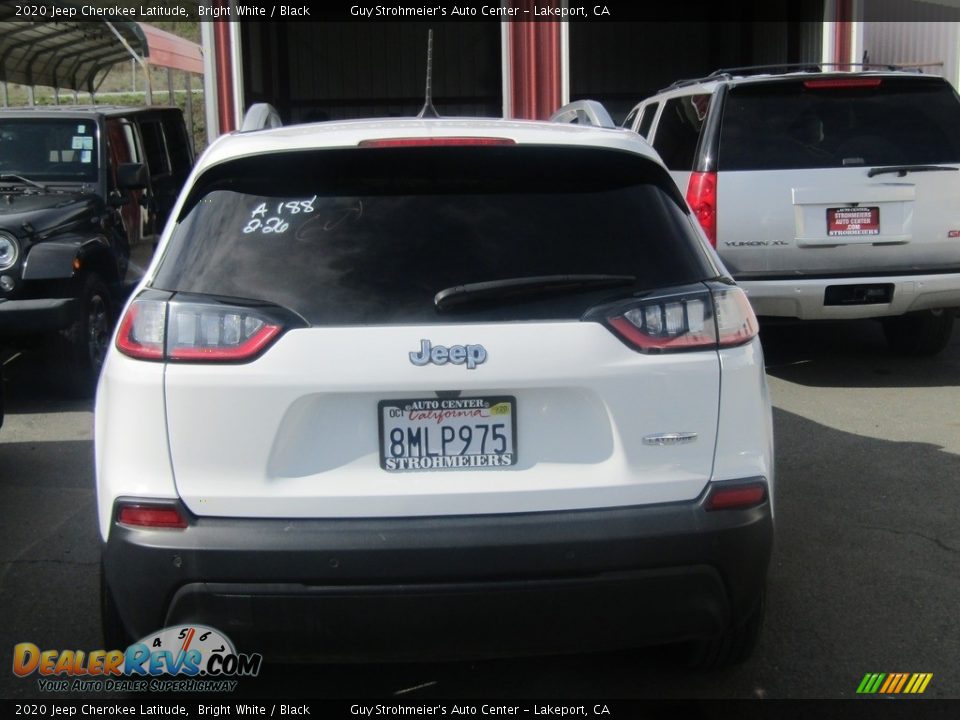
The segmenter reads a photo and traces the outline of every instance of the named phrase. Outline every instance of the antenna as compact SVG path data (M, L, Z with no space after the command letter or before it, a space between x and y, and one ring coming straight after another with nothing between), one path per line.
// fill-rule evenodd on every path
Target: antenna
M433 30L429 28L428 35L427 61L425 102L417 117L420 118L440 118L439 114L433 105L432 100L432 65L433 43Z

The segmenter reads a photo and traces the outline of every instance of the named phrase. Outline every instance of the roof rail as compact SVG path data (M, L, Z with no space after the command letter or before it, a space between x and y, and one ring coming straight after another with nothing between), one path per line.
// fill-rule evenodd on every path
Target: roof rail
M609 114L600 102L593 100L580 100L566 104L553 113L549 118L549 122L584 124L604 128L617 128Z
M271 128L278 128L284 126L278 112L273 106L267 103L255 103L246 111L239 132L248 132Z
M708 76L678 80L657 92L663 92L706 82L722 79L731 79L732 76L720 71L716 71Z
M813 62L809 63L787 63L745 66L718 69L706 76L677 81L657 92L663 92L688 86L718 80L728 80L737 75L746 75L789 71L806 72L825 72L847 68L870 69L923 73L922 67L879 63L850 63Z
M814 72L824 72L830 70L849 68L870 69L879 69L891 71L898 71L907 70L904 66L884 63L814 62L807 63L785 63L724 68L713 72L709 77L720 75L751 74L763 72L788 70Z

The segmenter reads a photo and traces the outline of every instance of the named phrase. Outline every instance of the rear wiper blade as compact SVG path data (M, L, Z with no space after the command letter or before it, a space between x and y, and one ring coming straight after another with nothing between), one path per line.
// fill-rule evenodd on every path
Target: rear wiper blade
M507 299L511 297L523 295L533 295L543 292L551 293L560 292L575 292L583 289L629 285L635 283L637 278L631 275L585 274L520 277L468 284L446 288L440 291L434 296L434 305L440 310L457 305L481 301Z
M0 175L0 182L9 181L19 182L19 183L32 185L42 190L46 190L46 186L40 183L16 174L5 173Z
M957 171L959 168L939 165L896 165L898 166L875 167L870 169L867 173L868 177L872 177L883 174L895 173L900 177L904 177L907 173L914 172L945 171Z

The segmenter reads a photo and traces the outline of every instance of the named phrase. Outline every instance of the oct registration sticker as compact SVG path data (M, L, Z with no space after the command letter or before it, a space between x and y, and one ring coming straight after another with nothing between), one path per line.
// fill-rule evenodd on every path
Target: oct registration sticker
M383 469L390 472L470 469L505 467L516 464L516 398L507 396L492 397L430 398L380 401L378 405L380 437L380 464Z

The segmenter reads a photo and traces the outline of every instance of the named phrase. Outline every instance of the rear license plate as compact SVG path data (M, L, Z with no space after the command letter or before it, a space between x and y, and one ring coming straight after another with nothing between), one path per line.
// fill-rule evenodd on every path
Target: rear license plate
M827 208L827 236L860 236L879 235L880 231L879 224L879 207L848 207L844 208Z
M380 466L390 472L437 470L454 470L504 467L516 464L516 399L508 396L464 398L426 398L380 401L378 405L380 440Z

